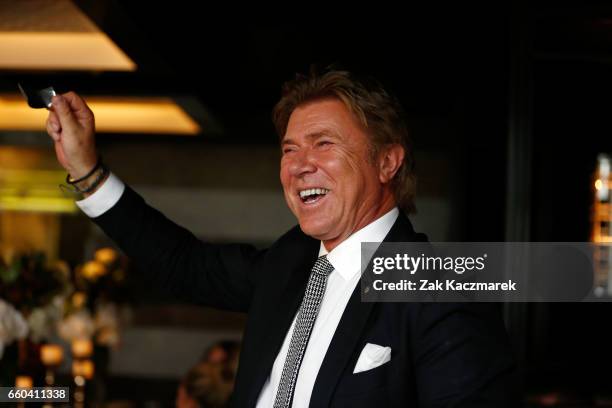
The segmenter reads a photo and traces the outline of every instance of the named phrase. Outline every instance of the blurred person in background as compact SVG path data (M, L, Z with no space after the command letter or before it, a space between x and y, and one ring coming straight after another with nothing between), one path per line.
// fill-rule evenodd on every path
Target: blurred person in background
M176 408L223 408L227 406L232 392L237 371L240 347L238 342L230 341L222 341L210 347L205 353L201 361L194 366L180 383L177 391Z

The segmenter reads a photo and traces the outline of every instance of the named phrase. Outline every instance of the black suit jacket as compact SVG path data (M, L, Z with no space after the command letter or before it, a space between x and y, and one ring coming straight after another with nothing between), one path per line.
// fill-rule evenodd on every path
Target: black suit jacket
M360 285L356 285L326 354L315 383L310 403L311 407L496 407L515 406L514 364L498 305L486 304L386 303L365 303L360 301ZM126 190L116 205L94 220L152 279L182 300L220 308L248 313L232 406L253 407L267 378L303 296L311 268L317 258L320 242L306 235L296 226L281 237L269 249L259 250L247 244L214 245L200 241L189 231L175 224L145 202L127 185ZM366 342L392 347L392 361L368 371L352 374L358 357ZM403 242L421 239L404 215L400 215L385 240Z

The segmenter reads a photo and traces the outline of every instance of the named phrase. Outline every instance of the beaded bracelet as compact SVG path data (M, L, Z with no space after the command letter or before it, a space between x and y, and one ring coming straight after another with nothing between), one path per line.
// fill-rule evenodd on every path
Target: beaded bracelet
M76 184L83 181L88 177L83 177L77 180L71 180L69 175L66 176L66 181L69 185L60 184L60 189L65 192L68 192L76 196L94 191L102 182L105 178L110 172L108 168L99 160L94 169L87 175L90 177L98 171L99 173L90 185L85 188L81 188Z
M80 182L85 180L95 173L94 172L102 165L101 155L100 157L99 155L97 161L95 165L86 175L75 180L74 180L70 178L70 174L67 174L66 178L66 182L69 184L73 185Z
M81 189L78 185L74 184L73 185L73 186L77 192L82 193L89 193L93 191L98 187L108 174L109 173L109 169L103 164L101 164L100 167L101 170L98 175L94 180L87 188L83 189Z

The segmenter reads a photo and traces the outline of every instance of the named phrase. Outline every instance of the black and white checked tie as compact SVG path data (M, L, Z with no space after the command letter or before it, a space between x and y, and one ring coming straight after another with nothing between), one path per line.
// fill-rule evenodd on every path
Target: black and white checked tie
M318 258L312 269L303 300L299 309L282 373L277 393L275 399L274 408L284 408L291 407L297 378L303 357L324 295L328 277L334 268L324 255Z

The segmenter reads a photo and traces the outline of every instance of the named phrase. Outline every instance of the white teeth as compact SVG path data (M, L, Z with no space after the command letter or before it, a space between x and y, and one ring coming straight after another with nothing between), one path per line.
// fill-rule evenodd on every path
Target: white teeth
M323 195L328 193L329 191L328 189L320 188L313 188L311 189L303 190L299 192L299 194L301 198L305 198L309 196L317 194L319 195Z

